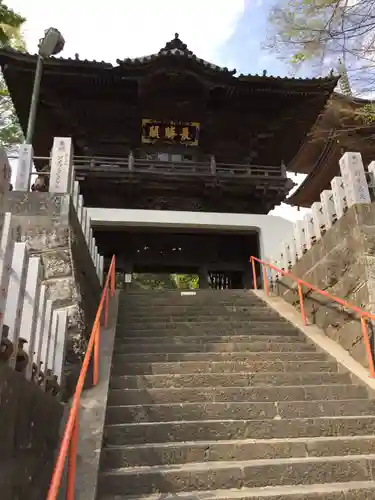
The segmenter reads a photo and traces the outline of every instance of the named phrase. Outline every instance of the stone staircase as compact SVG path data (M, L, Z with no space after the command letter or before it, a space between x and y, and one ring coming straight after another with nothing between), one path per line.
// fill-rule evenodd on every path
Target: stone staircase
M151 497L157 499L193 498L205 500L243 499L260 500L369 500L375 498L375 404L369 397L366 388L352 382L350 374L340 371L336 363L309 343L302 334L250 291L202 291L193 296L183 296L176 292L165 292L122 294L120 304L98 488L98 500Z

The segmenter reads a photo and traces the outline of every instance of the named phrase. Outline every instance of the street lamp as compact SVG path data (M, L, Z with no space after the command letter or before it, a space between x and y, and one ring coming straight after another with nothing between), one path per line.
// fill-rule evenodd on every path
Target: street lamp
M43 69L43 60L57 54L63 50L65 43L65 41L60 31L54 28L50 28L45 31L44 38L41 39L38 46L38 56L32 94L30 106L27 130L25 144L31 144L33 136L38 102L39 101L40 87Z

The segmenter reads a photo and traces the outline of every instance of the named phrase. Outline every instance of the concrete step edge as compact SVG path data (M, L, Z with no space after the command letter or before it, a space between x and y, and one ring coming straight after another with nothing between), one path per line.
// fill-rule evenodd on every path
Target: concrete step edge
M261 459L242 461L193 462L193 463L167 465L145 466L127 467L108 470L103 474L110 475L134 475L132 474L145 475L159 473L177 472L184 471L216 470L239 468L239 469L263 466L263 467L279 465L286 465L293 466L293 464L310 463L322 463L327 465L331 463L361 460L375 460L375 453L368 455L331 456L327 457L301 457L283 458Z
M120 378L141 377L166 377L164 376L173 377L190 377L194 375L199 376L205 375L220 376L229 376L233 377L236 375L271 375L276 376L285 375L289 375L293 373L297 375L302 375L306 377L310 375L339 375L348 375L343 372L277 372L259 372L241 371L239 372L229 372L225 373L205 372L181 373L143 373L137 375L133 374L113 375L112 379L113 378L122 379ZM271 386L274 387L285 387L283 386ZM216 389L213 386L212 389Z
M160 407L165 408L180 407L182 406L187 407L212 406L214 405L224 407L233 404L246 406L245 405L259 404L262 405L267 404L271 405L284 404L291 404L295 403L302 404L304 403L309 404L313 403L318 405L321 404L349 404L361 401L361 402L366 401L367 404L375 406L375 402L371 400L361 399L341 399L337 400L308 400L300 401L296 400L280 401L239 401L217 402L197 402L175 403L171 402L167 403L159 403L131 405L114 405L108 404L107 408L150 408Z
M138 444L126 445L108 445L104 448L106 452L115 451L122 451L144 449L155 447L166 449L176 447L187 448L195 446L206 447L204 446L227 445L233 445L260 444L271 445L287 443L298 444L298 443L307 444L327 443L341 441L375 441L375 435L357 435L355 436L327 436L311 437L291 438L251 439L225 440L211 441L213 440L175 442Z
M210 393L215 392L231 392L235 389L239 391L252 391L250 390L258 391L262 389L275 391L279 390L285 392L307 387L308 390L320 389L325 390L332 387L332 384L323 384L319 385L313 384L309 385L305 384L303 385L289 385L260 387L244 386L239 386L231 387L225 386L209 387L205 386L176 388L172 387L160 388L147 388L149 389L141 388L137 389L125 388L110 388L109 392L129 394L142 393L146 392L151 394L158 392L165 392L170 391L171 393L177 390L180 392L189 392L193 391ZM363 392L364 396L357 398L351 398L361 400L369 398L363 386L352 384L337 384L333 387L337 390L345 390L349 388L356 388ZM281 402L285 400L277 400Z
M200 425L209 424L216 425L220 423L226 424L242 422L250 424L253 422L264 422L264 420L254 419L245 420L243 419L229 419L211 420L205 419L200 421L183 420L163 422L140 422L130 423L110 424L106 424L105 428L137 427L148 426L155 427L169 425L176 425L191 424L196 425L198 422ZM355 416L325 416L306 418L298 418L277 420L280 422L298 422L307 424L311 421L332 420L363 420L361 421L373 420L374 416L367 416L357 415Z
M273 486L257 488L250 488L196 491L156 494L134 496L116 495L105 496L100 495L98 500L162 500L201 500L219 500L236 499L241 500L254 497L257 500L259 497L279 499L280 500L287 496L292 500L298 495L343 493L355 491L366 491L371 492L375 490L375 481L352 481L345 483L330 483L306 485L286 486ZM375 497L375 493L373 497L368 497L368 500ZM325 497L318 497L322 499Z

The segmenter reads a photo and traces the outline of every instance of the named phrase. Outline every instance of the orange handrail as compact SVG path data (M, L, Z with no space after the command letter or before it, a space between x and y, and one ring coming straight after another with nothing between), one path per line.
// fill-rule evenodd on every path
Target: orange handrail
M269 295L269 288L267 274L264 269L267 267L272 269L283 276L287 276L297 283L300 305L302 319L304 324L307 325L307 319L304 305L303 286L307 287L308 289L318 293L323 296L357 313L360 319L362 332L365 346L368 357L370 376L375 379L375 366L368 329L367 320L375 320L375 315L363 310L357 306L335 296L315 286L308 282L297 277L288 271L283 270L278 268L272 264L263 261L257 257L251 256L250 260L252 268L254 289L258 288L257 284L256 269L255 262L260 263L263 267L263 274L264 286L266 295Z
M64 432L46 500L56 500L59 492L66 459L69 452L68 472L67 479L66 500L74 500L75 481L76 471L76 462L78 439L78 414L81 395L92 354L94 349L93 374L93 385L97 385L99 378L99 356L100 334L100 323L104 307L104 325L107 326L109 293L112 297L115 293L115 257L113 255L95 318L88 345L79 376L68 419Z

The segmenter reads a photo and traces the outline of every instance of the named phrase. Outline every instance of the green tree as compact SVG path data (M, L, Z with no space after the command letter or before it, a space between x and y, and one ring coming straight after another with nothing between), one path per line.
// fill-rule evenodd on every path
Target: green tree
M271 31L267 44L269 48L288 60L297 68L308 63L310 68L314 68L320 73L326 73L329 67L339 68L340 63L347 70L350 82L355 91L364 95L375 91L375 0L275 0L277 2L271 10L269 19Z
M373 99L375 91L375 0L275 0L277 2L271 10L269 18L271 31L267 43L267 47L291 63L294 70L302 69L306 65L321 76L325 76L332 67L341 75L339 85L342 93L351 95L355 94ZM356 111L358 124L361 128L374 125L375 119L375 104L371 103Z
M4 147L8 149L23 141L23 135L6 84L2 75L0 77L0 146ZM25 45L22 36L21 30L25 21L24 17L7 7L2 0L0 0L0 48L12 48L18 50L25 50Z

